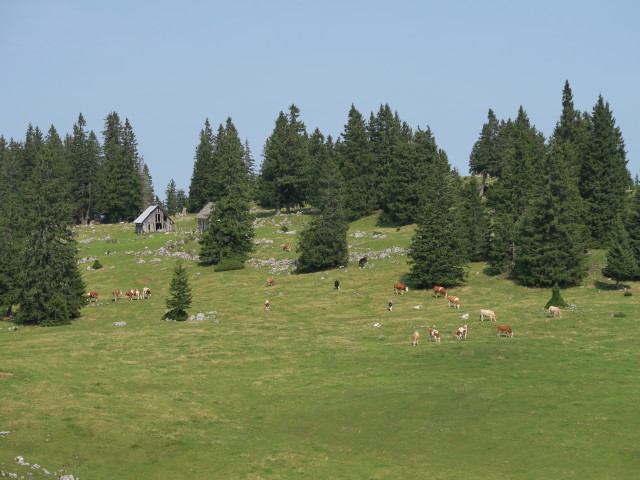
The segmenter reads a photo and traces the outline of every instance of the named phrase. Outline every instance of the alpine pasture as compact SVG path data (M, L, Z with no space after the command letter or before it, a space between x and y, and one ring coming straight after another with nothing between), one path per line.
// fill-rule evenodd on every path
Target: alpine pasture
M629 297L600 275L605 252L590 252L590 274L581 285L561 291L570 305L558 319L543 309L552 290L525 288L504 279L486 276L483 264L470 264L466 283L446 289L460 299L461 309L448 308L446 299L407 283L406 250L414 227L384 226L376 215L352 223L348 236L352 260L344 268L295 276L288 261L297 258L295 234L309 217L301 214L275 216L263 211L257 216L255 259L244 270L221 272L185 260L194 299L189 314L204 313L204 321L161 322L174 263L168 252L197 253L198 245L187 232L195 228L194 216L176 218L177 233L136 236L132 223L76 228L87 291L99 291L99 299L85 307L81 317L68 326L49 328L18 326L0 321L0 476L14 474L32 478L56 478L66 472L83 479L311 479L397 479L405 478L454 479L632 479L640 472L640 418L637 412L640 369L638 283L628 283ZM152 291L151 299L112 301L111 291L146 288ZM498 322L480 321L480 309L494 309ZM514 337L497 337L497 324L511 325ZM464 324L470 326L466 340L454 341L455 331ZM404 295L394 295L393 284L399 282L412 286ZM442 342L429 342L428 327L438 328ZM357 268L360 253L369 257L365 268ZM421 333L419 346L411 346L414 330ZM86 270L97 257L104 268ZM267 286L266 277L275 277L275 286ZM287 242L293 245L290 253L281 248Z

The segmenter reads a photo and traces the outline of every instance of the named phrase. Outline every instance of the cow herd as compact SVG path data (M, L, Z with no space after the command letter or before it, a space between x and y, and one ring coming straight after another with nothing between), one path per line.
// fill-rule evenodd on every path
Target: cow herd
M143 287L143 290L137 289L132 289L124 293L124 297L130 300L137 299L135 300L147 299L151 299L151 289L148 287ZM98 301L99 293L94 291L88 292L86 298L89 303L93 302L97 303ZM121 298L122 294L122 290L116 289L111 292L113 301L116 301Z

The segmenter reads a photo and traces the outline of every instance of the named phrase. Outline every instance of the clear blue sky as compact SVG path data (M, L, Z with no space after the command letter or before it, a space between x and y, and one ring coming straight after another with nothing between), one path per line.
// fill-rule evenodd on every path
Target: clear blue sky
M438 144L461 174L468 174L468 156L491 107L500 119L514 118L521 104L532 122L548 138L560 116L562 88L569 79L576 108L590 113L600 94L608 101L625 140L630 170L634 177L640 171L640 3L635 0L581 1L541 0L536 2L500 1L323 0L145 1L24 0L0 2L0 94L0 135L22 141L29 123L46 131L53 124L61 136L71 131L80 111L100 139L107 113L114 111L131 122L141 153L150 170L156 192L162 198L171 178L188 193L195 149L206 117L215 128L231 116L243 140L248 140L257 163L279 112L296 103L309 133L316 128L335 139L342 133L351 103L367 118L386 102L413 128L431 126Z

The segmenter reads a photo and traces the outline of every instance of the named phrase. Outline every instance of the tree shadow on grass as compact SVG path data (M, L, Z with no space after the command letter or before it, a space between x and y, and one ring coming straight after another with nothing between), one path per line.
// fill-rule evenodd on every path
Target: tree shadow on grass
M630 288L630 285L621 283L620 284L610 283L605 282L596 280L594 283L595 288L602 290L626 290Z
M376 227L389 228L399 228L407 224L394 220L388 213L382 212L378 216L376 223Z

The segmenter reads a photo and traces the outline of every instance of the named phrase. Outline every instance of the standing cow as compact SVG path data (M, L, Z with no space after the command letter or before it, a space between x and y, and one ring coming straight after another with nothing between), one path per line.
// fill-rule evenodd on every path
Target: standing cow
M437 343L441 342L440 341L440 336L438 330L437 330L433 328L429 328L429 335L430 339Z
M484 317L488 317L490 321L496 321L496 314L491 310L486 310L482 309L480 312L480 320L484 322Z
M288 243L283 245L282 244L283 251L287 252L291 252L292 246L292 244Z
M117 289L112 291L113 301L117 301L120 297L122 293L121 290L120 290Z
M91 303L93 300L96 304L98 301L98 296L99 296L98 292L94 292L88 292L86 298L89 303Z
M150 299L151 295L151 289L148 287L143 287L142 294L142 298L146 299Z
M449 296L448 295L447 300L448 307L452 307L452 305L455 309L459 309L460 307L460 301L458 297L454 296Z
M562 312L560 308L555 306L550 306L548 310L550 315L551 314L554 317L562 317Z
M394 294L398 294L403 295L405 291L407 292L409 291L409 287L405 285L400 283L396 283L395 285L394 283Z
M417 330L415 331L414 331L412 344L413 346L417 346L419 341L420 335L420 334Z
M276 282L275 278L271 277L268 277L266 281L266 286L275 286Z
M368 260L366 256L361 258L360 257L358 264L359 264L359 268L365 268L367 261Z
M503 336L512 337L513 333L511 327L507 325L498 325L497 328L497 336Z
M340 284L339 280L336 279L334 283L335 289L338 290L340 289Z
M390 298L388 301L388 311L392 311L393 306L393 302Z
M264 303L265 311L269 311L270 309L270 302L267 298Z
M445 288L441 286L436 286L433 288L436 299L439 295L443 295L441 296L446 297L447 293Z

